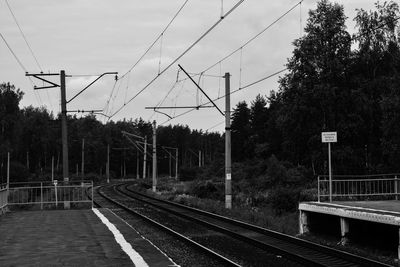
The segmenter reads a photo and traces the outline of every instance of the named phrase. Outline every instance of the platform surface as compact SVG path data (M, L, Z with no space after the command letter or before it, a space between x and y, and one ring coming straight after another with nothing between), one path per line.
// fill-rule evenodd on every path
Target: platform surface
M0 216L0 266L134 266L133 261L121 248L114 235L92 210L48 210L46 211L34 211L12 212ZM169 258L136 232L124 221L107 208L98 210L116 227L132 247L144 260L148 266L176 266Z
M299 204L299 210L327 214L349 218L357 219L400 226L400 201L392 200L385 201L343 201L323 202L305 202Z

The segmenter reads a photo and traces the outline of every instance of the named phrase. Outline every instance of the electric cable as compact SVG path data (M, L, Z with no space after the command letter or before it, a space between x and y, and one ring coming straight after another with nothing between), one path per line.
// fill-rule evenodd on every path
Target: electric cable
M287 68L285 68L278 71L259 79L244 86L235 90L230 92L228 95L231 95L241 90L248 88L261 82L268 79L273 77L287 70ZM160 124L161 125L163 125L168 122L172 120L187 114L195 110L197 110L197 108L192 108L175 116L171 119L169 119L166 121ZM216 101L221 99L227 96L226 94L215 99L212 100L215 101ZM212 102L210 102L210 101L205 103L202 105L206 105Z
M207 131L212 129L224 123L225 121L226 120L223 121L218 123L210 127L205 130L207 133Z
M243 0L239 0L226 14L215 23L207 30L194 42L167 66L138 92L132 97L130 98L126 104L130 103L133 100L145 90L156 80L172 66L180 59L198 43L207 35L219 24L220 24L222 20L230 14L239 6L245 1ZM117 114L127 105L122 105L121 107L117 109L114 113L110 115L110 118L114 117Z
M243 48L248 45L256 39L274 25L278 22L288 14L299 5L304 1L302 0L296 4L283 14L279 17L276 19L262 30L248 40L242 45L238 48L234 50L230 53L215 63L205 69L206 70L200 71L202 72L206 72L220 63L224 61L239 51Z
M26 74L27 70L15 53L11 47L6 40L2 33L0 33L0 36L13 56L14 58L17 62L21 68ZM42 101L39 94L34 89L34 93L37 103L38 101L39 106L43 106ZM31 78L32 77L28 77L28 78L33 88L34 86L34 84Z
M32 55L37 65L41 71L43 71L29 43L17 20L16 17L13 12L10 5L9 6L8 0L5 0L7 6L18 28L24 40Z
M41 72L43 72L43 70L36 56L23 31L20 25L19 24L17 19L9 3L8 4L8 0L5 0L5 2L14 20L14 21L18 28L20 32L20 33L24 40L29 50L37 65ZM47 97L50 105L51 110L53 110L53 107L50 98L48 90L46 90ZM41 95L37 92L34 94L37 94L41 102L40 96Z
M153 47L161 37L167 30L172 23L176 18L185 6L189 0L186 0L175 14L168 24L166 26L158 36L153 42L147 49L130 69L119 78L120 79L124 78L127 74L133 70L144 57Z

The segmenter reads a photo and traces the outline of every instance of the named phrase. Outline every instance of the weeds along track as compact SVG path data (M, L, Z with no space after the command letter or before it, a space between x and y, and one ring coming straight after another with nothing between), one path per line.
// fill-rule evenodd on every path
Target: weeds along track
M151 225L156 227L166 233L183 242L188 246L193 248L198 251L204 254L218 262L218 266L242 266L233 261L221 255L198 243L185 236L162 224L146 216L141 213L137 212L137 207L132 207L129 202L127 203L126 199L126 195L121 194L119 190L117 189L118 185L114 185L110 186L104 186L97 188L97 194L101 196L104 199L97 199L93 202L100 208L107 207L116 208L121 209L133 216L139 217L146 222ZM213 265L215 263L210 263ZM207 266L210 264L206 264Z
M391 266L386 264L338 250L317 244L294 237L260 227L236 220L183 205L174 202L158 199L136 191L132 189L134 187L124 184L113 187L119 194L125 198L124 201L133 199L154 208L153 212L160 213L163 211L167 214L172 214L185 220L190 221L192 225L199 225L220 233L220 235L226 235L263 251L276 254L305 266ZM167 219L168 215L158 215L164 223L171 224L170 220ZM174 231L179 231L179 227L174 227L178 229ZM241 253L239 249L236 253ZM227 248L229 251L229 244Z

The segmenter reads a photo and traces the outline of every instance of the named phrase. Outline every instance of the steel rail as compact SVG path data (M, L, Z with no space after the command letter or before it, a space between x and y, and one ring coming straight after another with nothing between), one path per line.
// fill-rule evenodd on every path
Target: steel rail
M229 266L233 266L237 267L242 265L238 264L225 257L206 247L177 232L159 223L152 219L133 210L124 204L104 194L101 190L97 190L98 194L109 201L116 205L120 207L129 213L139 217L143 219L153 225L159 228L177 238L189 244L195 248L200 250L211 256L216 259ZM116 187L119 185L113 185L112 189L117 192Z
M265 249L273 250L301 263L311 264L315 266L391 266L389 265L359 256L304 240L274 231L212 213L193 208L180 204L151 197L133 190L125 186L125 189L129 192L151 200L151 201L144 200L125 193L128 196L142 201L148 204L175 214L188 219L193 220L228 234L236 238L250 243L260 248ZM194 218L193 213L198 214L230 224L242 228L244 231L249 230L262 234L274 240L262 241L243 235L239 233L198 218ZM183 213L154 203L154 201L186 210L192 212L192 214Z

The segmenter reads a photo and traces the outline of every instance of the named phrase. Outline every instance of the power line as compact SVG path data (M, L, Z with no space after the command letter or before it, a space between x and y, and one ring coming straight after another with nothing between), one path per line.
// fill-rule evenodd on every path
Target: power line
M14 21L18 28L29 50L37 65L39 69L43 72L43 70L40 64L39 63L37 58L23 31L20 25L19 24L17 19L11 7L8 2L8 0L5 0L7 6L14 20ZM50 105L50 108L53 109L53 108L48 91L46 90L47 97ZM41 104L42 102L40 96L41 95L37 92L35 92L35 96L37 94L38 99L39 98Z
M163 35L182 10L185 6L189 0L186 0L179 9L176 13L171 20L157 37L153 42L142 55L130 69L124 74L118 79L120 79L124 78L127 74L131 72L144 57L152 48Z
M8 48L9 50L12 54L20 66L23 70L25 72L27 72L27 69L25 67L16 55L4 37L0 32L0 35L4 42Z
M16 18L16 17L13 12L10 5L9 6L8 0L5 0L5 1L10 12L21 34L24 40L32 55L37 65L41 71L43 71L32 49L25 35Z
M230 53L215 63L205 69L206 70L200 71L202 72L206 72L217 65L224 61L236 53L241 50L252 42L265 32L275 24L278 22L288 14L294 9L298 6L304 1L302 0L296 4L283 14L276 19L262 30L258 33L245 42L245 43L238 48L234 50Z
M210 127L205 130L207 133L207 131L212 129L224 123L225 123L225 119L224 121L218 123Z
M283 69L271 74L264 77L248 84L244 86L233 91L231 91L229 95L231 95L241 90L248 88L261 82L268 79L273 77L287 70L285 67L284 69ZM187 114L195 110L198 110L195 108L193 108L177 115L160 124L161 125L162 125L172 120ZM224 95L217 98L213 99L213 101L217 101L227 96L228 95ZM212 102L207 102L202 104L202 105L206 105Z
M156 76L146 85L137 93L131 98L127 101L127 103L123 105L113 113L110 117L111 118L121 111L125 106L133 100L140 94L145 90L164 73L173 65L180 59L208 34L225 18L232 12L241 4L245 1L243 0L239 0L228 12L215 23L205 32L194 42L182 53L175 59Z
M153 42L140 57L128 71L121 76L118 80L122 79L132 71L141 61L146 55L154 46L157 42L164 34L185 6L189 0L186 0L181 6L170 21L157 37ZM107 109L110 101L113 95L114 89L114 87L110 95L106 105L107 105ZM160 75L161 57L160 59L158 75ZM122 107L126 105L126 96L124 100L124 104ZM116 91L119 92L119 90Z
M4 36L0 33L0 37L1 37L11 53L12 54L19 65L26 74L27 70L15 53L11 47L6 40ZM39 94L35 91L34 95L35 95L36 100L41 107L42 105L42 101ZM33 88L34 84L31 78L29 76L28 78Z

